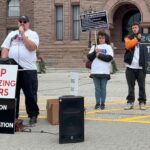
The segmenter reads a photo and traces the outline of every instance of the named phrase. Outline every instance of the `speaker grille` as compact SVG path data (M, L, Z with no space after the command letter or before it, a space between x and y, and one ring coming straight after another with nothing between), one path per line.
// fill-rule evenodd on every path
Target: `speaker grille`
M71 143L84 141L84 98L80 96L66 96L64 97L60 97L59 100L59 135L59 143Z

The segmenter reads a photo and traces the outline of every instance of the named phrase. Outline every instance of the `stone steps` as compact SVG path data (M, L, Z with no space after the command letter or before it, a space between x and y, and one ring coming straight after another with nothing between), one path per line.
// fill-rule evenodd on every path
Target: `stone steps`
M83 47L78 47L80 48L74 47L66 47L62 49L61 46L58 46L57 49L51 48L52 49L48 50L47 51L48 47L45 47L46 50L40 50L41 55L43 55L45 63L47 67L58 68L84 68L85 64L86 57L86 53L88 53L88 51L86 52Z
M74 44L70 49L70 46L63 47L63 49L59 44L57 48L57 49L52 46L51 47L45 46L44 49L40 49L40 52L41 54L44 58L45 63L48 68L81 68L85 68L85 63L87 59L86 56L89 50L83 47L78 45L75 48ZM115 51L114 49L114 59L116 63L117 67L119 70L126 67L125 66L123 60L124 54L124 50L120 50L116 49Z

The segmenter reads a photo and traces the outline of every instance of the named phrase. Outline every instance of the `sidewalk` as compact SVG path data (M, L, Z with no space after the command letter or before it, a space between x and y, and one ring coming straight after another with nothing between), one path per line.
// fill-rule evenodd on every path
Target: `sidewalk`
M84 96L85 102L86 111L85 118L85 141L80 143L72 144L58 144L59 134L59 125L54 126L50 125L46 119L46 103L47 99L53 98L57 98L61 96L70 94L70 70L51 70L45 74L38 74L39 82L38 101L40 109L40 115L37 123L35 127L31 127L32 133L21 132L17 132L13 135L5 134L0 134L0 141L2 150L55 150L71 150L69 149L78 150L93 150L97 149L104 150L129 150L127 149L136 150L150 150L150 141L149 143L150 136L149 132L150 128L150 102L147 103L147 110L143 111L139 110L137 101L134 110L125 111L123 108L126 103L127 86L124 72L120 72L111 75L111 79L108 83L107 90L107 98L106 109L102 111L101 110L95 111L93 108L95 104L94 91L93 81L89 77L89 73L85 70L76 70L79 74L79 95ZM20 116L24 119L24 123L28 124L27 116L25 110L24 102L24 98L22 95L22 100L20 108ZM150 76L147 75L146 83L147 99L150 100L150 93L148 89L150 88ZM138 88L136 84L136 97L138 94ZM39 133L42 131L48 133Z

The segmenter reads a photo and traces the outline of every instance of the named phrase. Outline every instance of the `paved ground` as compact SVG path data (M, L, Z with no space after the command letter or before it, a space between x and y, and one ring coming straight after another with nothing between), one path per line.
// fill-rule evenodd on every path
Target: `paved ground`
M85 102L86 111L85 118L85 141L80 143L72 144L59 144L58 141L59 137L58 130L59 129L58 125L54 126L49 124L46 118L46 103L47 99L54 98L58 98L59 96L66 95L70 94L70 70L52 70L45 74L39 74L39 93L38 91L39 98L40 114L38 122L36 126L31 127L32 133L18 132L12 135L6 134L0 134L0 149L5 150L30 150L28 149L37 150L54 150L68 150L72 149L77 150L85 149L92 150L96 149L105 150L129 150L127 149L136 150L150 150L150 141L149 143L150 135L150 102L149 104L150 94L149 90L150 86L150 75L148 75L146 80L147 100L148 98L147 106L147 110L143 111L139 110L137 101L135 104L135 109L127 111L123 109L126 102L125 100L127 92L127 87L124 72L119 72L112 75L112 79L108 82L107 93L107 98L106 109L102 111L101 110L95 111L93 108L95 104L94 93L94 89L92 80L88 77L89 73L83 70L76 70L79 74L79 95L84 96ZM24 119L24 124L28 124L27 116L25 110L24 102L24 98L22 95L22 100L20 108L20 117ZM136 96L138 93L137 84L136 86ZM45 133L40 133L42 131Z

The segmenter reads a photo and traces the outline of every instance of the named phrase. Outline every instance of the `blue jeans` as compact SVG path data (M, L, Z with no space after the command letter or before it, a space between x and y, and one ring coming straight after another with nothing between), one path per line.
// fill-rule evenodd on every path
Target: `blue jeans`
M93 77L94 84L95 88L95 93L96 101L97 105L99 103L100 104L104 104L105 103L106 95L106 90L107 80L109 80L105 77Z

